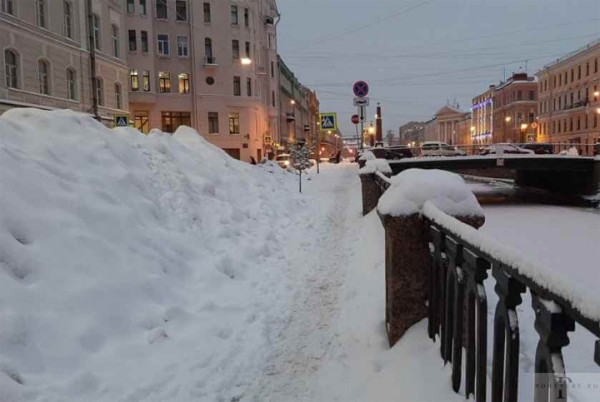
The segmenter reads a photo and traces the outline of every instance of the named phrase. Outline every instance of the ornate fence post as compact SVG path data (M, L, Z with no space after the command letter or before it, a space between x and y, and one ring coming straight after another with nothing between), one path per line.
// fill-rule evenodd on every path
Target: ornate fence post
M378 201L382 194L382 192L380 188L375 181L375 173L365 173L361 172L359 175L361 181L362 195L362 204L363 208L362 211L363 215L366 215L377 206Z

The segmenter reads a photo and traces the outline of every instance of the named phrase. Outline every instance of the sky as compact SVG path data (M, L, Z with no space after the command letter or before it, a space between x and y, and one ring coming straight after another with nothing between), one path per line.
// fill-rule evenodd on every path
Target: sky
M276 0L282 17L278 25L278 51L301 83L316 91L321 104L321 112L337 112L340 129L345 137L355 136L355 127L349 120L356 110L353 104L352 84L359 79L369 83L371 105L367 112L368 122L374 119L376 102L381 102L384 134L389 128L397 132L400 125L412 120L426 121L445 104L457 102L463 110L468 111L472 98L515 72L524 71L534 74L551 61L600 38L600 0L483 0L479 1L441 0Z

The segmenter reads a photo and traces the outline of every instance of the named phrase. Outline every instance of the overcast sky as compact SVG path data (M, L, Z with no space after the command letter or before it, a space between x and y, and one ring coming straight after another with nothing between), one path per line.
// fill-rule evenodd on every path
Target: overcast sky
M354 127L350 122L351 115L356 112L352 104L352 83L361 78L370 84L371 106L368 111L369 120L373 119L377 100L383 105L384 133L388 128L397 131L401 124L411 120L427 120L443 105L456 99L462 109L468 111L472 98L503 78L520 69L534 74L545 64L600 37L600 0L491 0L485 1L429 0L276 0L282 17L278 27L279 53L301 82L318 93L322 112L337 112L341 130L346 137L355 135Z

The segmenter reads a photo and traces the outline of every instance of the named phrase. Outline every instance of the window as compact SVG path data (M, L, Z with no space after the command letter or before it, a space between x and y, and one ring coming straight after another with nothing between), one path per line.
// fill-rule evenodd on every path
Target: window
M94 14L92 17L93 37L94 43L94 47L97 51L101 49L100 28L100 20L98 16L99 15Z
M68 1L64 1L63 4L64 11L63 20L63 30L64 36L68 38L72 38L72 6L70 2Z
M133 52L137 50L137 44L136 31L134 30L130 30L128 31L129 43L129 51L131 51Z
M35 9L36 25L43 28L46 28L46 0L36 0L35 3Z
M517 100L520 100L518 101L522 100L522 92L520 89L517 93Z
M115 97L115 105L117 109L122 109L122 99L121 86L119 83L115 83L114 85Z
M138 91L139 89L139 78L138 71L134 69L131 69L130 72L130 81L131 91Z
M531 123L533 123L535 119L535 117L534 113L529 113L529 117L528 115L529 119L528 122Z
M208 132L211 134L218 134L219 132L218 112L208 112Z
M240 57L239 50L239 40L232 40L232 57L236 59Z
M148 111L135 111L134 114L134 127L140 131L141 132L147 134L149 131L149 115Z
M190 112L161 112L162 130L165 132L172 133L177 130L178 127L184 125L191 126L191 116Z
M232 25L238 25L239 21L238 20L238 6L234 5L231 5L230 10L230 21Z
M76 73L74 69L68 68L66 71L67 93L67 95L68 99L72 100L76 100L77 91L76 88Z
M250 42L245 42L245 57L247 58L251 58L250 49Z
M140 8L141 8L140 15L145 16L147 15L147 7L146 0L139 0Z
M111 31L112 35L111 39L113 44L113 54L116 58L120 57L120 53L119 32L119 28L114 24L112 25L111 26Z
M589 76L590 70L590 66L589 62L586 62L586 76Z
M176 0L176 20L179 21L187 21L187 1L185 0Z
M270 63L270 67L271 77L274 78L275 76L275 72L274 63L272 60Z
M99 106L104 106L104 97L103 86L103 82L102 78L97 77L99 78L96 78L96 94L97 102Z
M18 73L17 54L10 50L5 50L4 54L5 64L6 86L10 88L18 88Z
M581 79L581 65L579 65L578 68L578 80Z
M248 8L244 8L244 15L245 27L248 28L249 26L249 10Z
M159 72L159 89L160 93L170 93L171 91L171 74L168 72Z
M211 21L211 8L210 3L206 3L206 1L203 5L204 17L204 22L206 23L210 23Z
M141 48L142 52L147 53L148 51L148 36L147 31L141 31Z
M189 94L190 92L190 83L189 74L187 73L181 73L178 75L179 85L179 93Z
M252 96L252 82L251 78L247 78L247 96Z
M229 113L229 133L232 134L240 134L239 119L239 113Z
M179 36L177 37L178 51L178 56L181 57L187 57L189 56L188 49L188 37L186 36Z
M50 91L49 86L49 77L50 71L48 62L44 60L40 60L38 63L38 75L39 93L49 95Z
M598 72L598 59L595 59L594 64L594 71L595 73Z
M239 76L234 76L233 81L233 90L234 96L241 96L241 81Z
M156 18L159 19L168 19L167 0L156 0Z
M207 61L207 62L211 62L213 58L212 47L212 42L211 38L205 38L205 54Z
M531 101L535 100L535 95L534 91L529 91L529 100L533 100Z
M150 74L149 70L143 70L142 77L142 83L143 91L148 92L150 91Z
M13 0L1 0L1 11L9 14L14 15Z
M575 81L574 80L574 69L571 69L571 82Z
M130 14L134 14L135 12L135 0L127 0L127 13Z
M580 130L581 128L581 121L579 116L577 119L577 130Z
M276 102L275 91L272 91L272 92L271 96L272 94L271 100L272 98L272 107L275 107L276 106Z
M169 40L168 35L164 34L160 34L157 37L158 41L157 39L158 52L159 56L168 56L169 54Z

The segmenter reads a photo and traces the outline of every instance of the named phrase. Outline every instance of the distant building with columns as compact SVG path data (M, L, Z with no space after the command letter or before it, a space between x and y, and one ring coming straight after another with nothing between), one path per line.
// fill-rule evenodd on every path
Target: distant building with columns
M435 113L434 118L425 123L424 137L424 141L440 141L455 145L459 143L459 124L465 120L470 119L470 113L462 111L456 106L452 105L445 105Z

